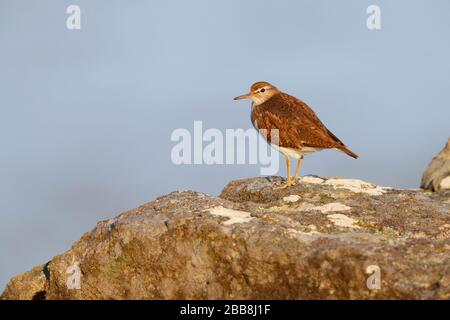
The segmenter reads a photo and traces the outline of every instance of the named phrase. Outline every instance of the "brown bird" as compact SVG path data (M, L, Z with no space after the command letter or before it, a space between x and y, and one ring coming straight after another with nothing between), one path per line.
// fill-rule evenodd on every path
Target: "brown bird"
M341 140L336 137L331 131L327 129L314 112L306 103L292 96L282 92L268 82L257 82L252 85L249 93L234 98L234 100L245 99L251 99L252 103L251 120L254 126L264 137L267 141L285 156L287 169L287 176L286 183L279 188L285 188L294 184L298 177L300 166L303 159L304 155L324 149L335 149L341 151L354 158L359 158L356 154L348 149ZM290 177L290 157L297 159L297 165L294 178Z
M435 156L423 174L421 182L421 188L430 190L434 191L438 191L442 189L450 189L450 138L449 137L446 145L437 156Z

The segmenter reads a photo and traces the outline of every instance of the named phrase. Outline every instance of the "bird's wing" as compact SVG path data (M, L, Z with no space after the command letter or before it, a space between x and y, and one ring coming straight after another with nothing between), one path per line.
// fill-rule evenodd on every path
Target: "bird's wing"
M279 112L270 110L261 106L254 107L251 115L251 119L254 126L265 138L269 143L276 144L283 147L299 149L303 146L299 139L297 130L293 130L289 129L289 125L284 117Z
M319 148L338 148L345 145L332 133L326 128L314 112L302 101L296 98L286 94L280 93L262 104L254 107L252 114L252 121L258 129L265 129L269 131L273 129L279 129L279 145L283 147L294 148L300 148L304 146ZM266 138L271 143L270 136Z
M299 99L294 97L287 94L282 93L281 96L288 106L289 105L293 112L300 118L299 120L306 124L309 124L309 128L312 130L308 130L311 136L311 145L308 145L307 138L305 141L305 146L310 146L315 147L314 143L318 143L325 146L325 147L330 146L340 145L344 146L344 143L325 126L321 121L316 114L306 103Z

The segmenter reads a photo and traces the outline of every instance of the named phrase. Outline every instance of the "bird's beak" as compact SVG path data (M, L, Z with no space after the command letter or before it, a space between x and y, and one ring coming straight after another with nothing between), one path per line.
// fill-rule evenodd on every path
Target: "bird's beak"
M234 98L234 100L246 99L250 99L251 97L251 93L246 93L248 94L241 95Z

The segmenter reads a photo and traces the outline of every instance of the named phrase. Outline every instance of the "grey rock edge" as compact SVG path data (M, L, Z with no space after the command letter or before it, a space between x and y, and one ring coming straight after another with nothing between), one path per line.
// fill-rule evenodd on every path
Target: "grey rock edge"
M11 279L0 299L450 299L450 191L431 192L420 190L394 190L352 179L324 178L306 176L296 186L283 190L274 190L274 182L281 178L275 177L244 179L230 182L218 197L191 191L177 191L106 221L100 221L93 230L83 235L67 252L56 256L47 264L38 266ZM68 289L68 267L74 265L81 270L80 289ZM380 270L380 288L368 286L369 270Z

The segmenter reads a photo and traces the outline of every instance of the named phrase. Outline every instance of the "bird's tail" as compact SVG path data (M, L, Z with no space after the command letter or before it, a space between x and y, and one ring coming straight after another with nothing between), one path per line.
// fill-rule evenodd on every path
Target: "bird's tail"
M353 152L350 150L344 145L338 147L339 150L356 159L358 158L358 155Z

